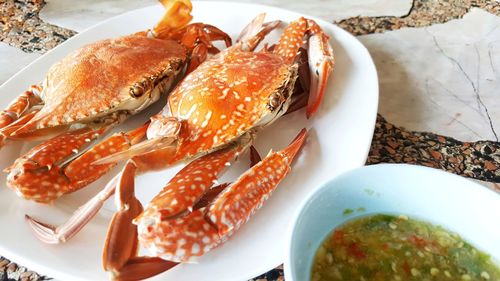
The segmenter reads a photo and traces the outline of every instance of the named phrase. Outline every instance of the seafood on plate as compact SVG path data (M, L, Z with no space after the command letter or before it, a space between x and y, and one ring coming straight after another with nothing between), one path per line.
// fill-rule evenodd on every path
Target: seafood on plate
M224 40L227 46L231 45L230 37L214 26L200 23L190 23L192 6L189 0L162 0L167 12L153 29L118 38L102 40L79 48L51 67L43 83L34 86L14 100L0 115L0 145L10 140L21 140L48 139L18 159L7 169L8 175L7 185L16 191L21 197L43 203L48 203L67 193L80 189L110 170L114 165L89 165L96 159L114 152L125 150L142 139L146 132L147 125L127 133L116 134L100 145L93 145L104 133L130 116L143 110L169 91L178 79L198 66L207 56L219 52L211 41Z
M106 199L116 190L117 211L110 224L103 255L104 268L119 280L145 278L166 270L179 263L190 262L226 241L259 208L290 170L291 163L307 138L307 130L303 129L286 149L276 152L271 152L261 160L256 151L252 149L252 167L230 184L218 184L217 179L236 157L246 150L260 131L293 108L293 104L304 100L303 95L295 95L297 87L309 89L307 112L308 118L316 112L323 96L328 78L333 68L333 53L328 38L313 20L301 18L289 24L278 42L259 51L254 51L263 38L279 25L279 21L264 23L265 14L260 14L243 31L236 44L211 57L186 76L169 95L167 104L161 112L153 116L147 130L147 140L98 160L95 165L109 164L128 159L122 171L100 193L77 211L70 221L59 227L53 227L28 217L28 221L39 239L48 243L60 243L72 236L96 213ZM164 188L144 209L134 194L134 179L136 175L153 170L163 169L180 161L194 159L171 179ZM137 257L138 250L142 247L149 249L153 257ZM301 58L300 48L306 45L308 57L307 64ZM304 65L308 65L307 78L300 75L305 72L298 70ZM299 85L308 80L310 85Z

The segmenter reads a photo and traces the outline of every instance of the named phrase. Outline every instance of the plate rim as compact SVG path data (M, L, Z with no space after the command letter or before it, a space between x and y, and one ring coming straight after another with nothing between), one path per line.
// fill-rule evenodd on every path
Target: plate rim
M306 17L315 21L321 26L328 26L342 33L358 44L361 50L366 53L369 65L367 65L372 71L376 82L372 91L374 102L373 109L373 113L367 114L368 121L365 123L371 127L368 145L364 148L362 161L349 171L365 166L366 161L370 150L375 128L378 112L378 108L380 93L378 74L375 64L371 55L367 48L357 37L335 24L317 17L275 6L248 2L210 1L203 1L193 0L193 5L195 10L197 4L208 5L216 4L219 5L249 6L259 8L263 10L270 9L278 12L292 14L299 16ZM159 2L139 8L130 10L98 22L82 30L55 47L40 56L18 71L0 85L0 91L12 80L43 58L47 55L55 51L65 47L67 43L78 39L80 35L107 23L119 17L123 17L141 10L146 10L161 4ZM7 254L9 259L21 264L30 269L53 278L64 278L64 280L87 280L80 277L76 277L66 272L51 268L45 265L19 255L7 249L0 243L0 251ZM285 253L282 253L282 260L276 264L270 265L263 269L264 266L256 267L252 267L256 270L245 271L245 274L239 274L247 280L258 276L284 263L286 258ZM309 191L308 196L331 179L330 178L320 183ZM335 68L333 74L335 73Z

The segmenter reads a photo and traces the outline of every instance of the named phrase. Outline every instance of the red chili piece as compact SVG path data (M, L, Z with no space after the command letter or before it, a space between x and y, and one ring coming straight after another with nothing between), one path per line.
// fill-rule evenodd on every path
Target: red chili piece
M421 249L428 245L428 241L416 235L412 235L409 237L409 241L415 245L417 247Z
M335 230L332 236L332 237L331 241L333 245L337 244L341 244L343 241L345 232L341 230Z
M410 274L411 273L409 264L408 264L406 260L403 264L402 268L404 272L405 272L408 277Z
M366 258L366 254L360 249L358 247L357 243L353 243L355 242L351 243L350 243L348 247L348 253L352 256L353 256L359 259L363 259Z

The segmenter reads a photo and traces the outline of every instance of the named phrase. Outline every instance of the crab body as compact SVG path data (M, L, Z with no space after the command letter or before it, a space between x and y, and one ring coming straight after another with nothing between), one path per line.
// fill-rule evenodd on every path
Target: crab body
M29 122L15 132L15 135L46 128L60 126L67 126L80 123L99 123L114 114L124 116L135 114L159 99L160 95L168 91L187 58L186 48L171 40L164 40L142 36L126 36L116 39L110 39L97 42L83 47L73 52L51 67L42 85L42 91L39 93L43 106Z
M250 132L255 132L271 123L286 111L288 107L292 90L297 76L297 66L286 64L281 56L270 53L264 53L244 52L232 49L227 49L202 65L190 75L185 80L169 97L168 110L163 113L183 121L179 138L178 151L174 162L183 158L190 158L197 154L206 152L223 146L241 136ZM149 132L155 130L154 117Z
M44 105L27 124L17 130L15 134L21 134L40 129L59 126L66 126L81 123L99 123L114 114L126 116L137 113L159 99L160 95L168 91L187 58L187 50L175 41L150 38L143 36L126 36L116 39L108 39L82 47L69 55L50 68L39 95Z

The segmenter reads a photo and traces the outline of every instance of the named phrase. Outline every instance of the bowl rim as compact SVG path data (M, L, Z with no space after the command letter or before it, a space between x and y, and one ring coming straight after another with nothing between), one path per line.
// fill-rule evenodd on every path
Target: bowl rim
M297 223L304 211L306 206L315 196L334 182L343 178L352 177L352 175L364 170L381 169L381 172L386 172L387 169L398 169L413 173L417 171L423 171L426 173L430 173L439 177L450 178L461 181L470 186L476 186L476 191L472 192L479 192L496 196L500 202L500 193L499 193L468 178L455 174L436 168L412 164L400 163L381 163L379 164L367 165L346 171L333 177L317 186L310 194L301 201L298 207L292 215L292 219L286 231L286 241L284 265L284 274L285 280L291 281L295 280L291 264L293 264L291 259L292 245Z

